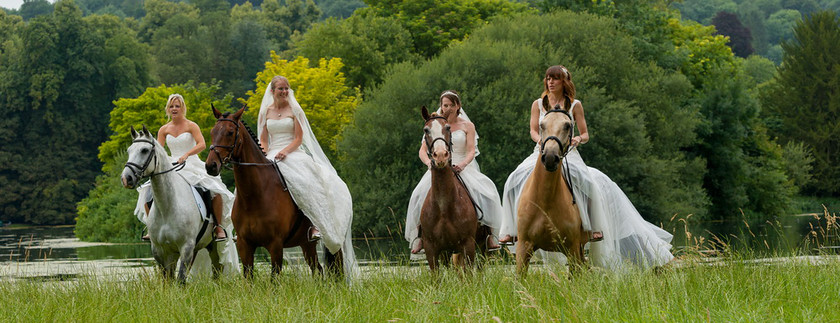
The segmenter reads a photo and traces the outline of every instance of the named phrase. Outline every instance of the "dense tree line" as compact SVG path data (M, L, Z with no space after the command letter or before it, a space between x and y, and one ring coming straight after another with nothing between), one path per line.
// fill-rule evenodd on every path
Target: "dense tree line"
M791 40L793 36L793 28L798 21L820 10L840 12L840 0L685 0L675 2L671 5L680 11L683 18L693 20L706 25L715 25L722 34L730 37L734 48L738 47L744 49L735 51L743 57L753 53L769 58L778 64L782 59L783 50L781 46L782 42ZM752 51L746 50L746 43L749 43ZM743 29L737 27L729 28L731 26L743 26Z
M308 114L322 126L315 131L354 194L355 233L386 234L400 230L408 195L424 169L416 157L420 135L419 105L433 106L442 88L461 90L465 104L481 135L479 164L500 189L507 175L533 147L527 135L527 108L540 92L541 74L547 66L562 63L571 69L591 125L592 142L582 148L585 161L615 179L648 220L667 223L675 214L705 219L765 218L784 214L802 186L808 194L832 195L838 192L833 148L836 80L833 42L812 35L831 35L836 25L829 17L788 30L790 40L779 45L786 62L777 74L775 63L757 56L738 57L767 50L741 11L709 10L711 16L690 21L692 1L682 1L683 14L667 1L506 0L368 0L363 3L356 0L201 0L181 1L63 0L45 7L42 0L27 0L21 8L0 13L0 106L7 117L0 128L10 143L0 148L0 220L37 223L72 223L76 201L87 196L78 206L78 233L84 239L133 239L140 227L130 214L137 194L116 184L129 127L145 124L155 129L164 123L163 100L171 91L183 92L203 131L213 124L206 114L209 101L224 109L249 104L252 118L268 77L280 73L290 77ZM793 1L734 1L736 9L756 6L762 13L804 9L792 6ZM821 121L781 113L799 101L798 110ZM819 125L812 134L802 134L800 121ZM773 17L783 26L790 20L785 11ZM830 1L816 1L818 9L832 5ZM813 10L803 17L822 17ZM829 73L807 73L817 68Z

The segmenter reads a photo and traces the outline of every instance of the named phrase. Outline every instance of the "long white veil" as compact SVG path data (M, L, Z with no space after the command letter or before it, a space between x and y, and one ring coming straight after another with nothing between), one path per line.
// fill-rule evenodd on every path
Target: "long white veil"
M334 174L338 174L325 154L313 132L306 116L300 105L296 100L292 89L289 89L289 94L287 98L292 109L293 114L300 125L303 133L302 140L301 149L312 157L315 161L329 169ZM271 82L266 87L265 93L261 103L258 120L258 138L261 138L266 122L266 115L269 106L275 102L271 92Z

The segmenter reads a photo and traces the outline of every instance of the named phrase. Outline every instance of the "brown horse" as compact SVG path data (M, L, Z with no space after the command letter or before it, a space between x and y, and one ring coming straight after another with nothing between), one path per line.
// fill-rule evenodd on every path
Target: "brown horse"
M240 119L246 108L244 107L232 115L228 113L222 114L213 106L213 112L217 121L211 132L212 142L211 151L206 160L206 171L214 176L219 174L222 166L229 163L233 165L236 189L231 218L238 236L237 249L243 265L243 273L246 278L252 277L255 250L259 247L265 247L271 255L272 275L279 274L282 268L283 248L300 246L313 274L323 272L318 259L315 243L308 240L308 228L313 225L294 202L283 181L282 176L273 162L267 159L259 146L255 135ZM340 259L341 251L335 255L325 252L328 271L338 274L342 272Z
M567 176L563 174L562 160L570 149L574 126L569 112L557 105L551 110L548 105L548 99L546 95L542 101L546 114L540 122L540 157L522 190L518 208L518 243L516 252L517 272L522 275L526 274L530 259L536 249L565 253L570 262L570 270L574 272L584 265L583 248L587 240L582 225L579 210L574 202Z
M420 233L430 269L434 272L438 266L439 257L444 265L448 265L451 256L456 264L465 269L475 263L476 245L476 237L478 226L476 210L472 203L465 186L458 180L452 167L451 132L445 115L430 114L424 105L422 109L422 115L425 120L424 137L428 155L432 163L431 171L431 187L421 209L420 221L421 227Z

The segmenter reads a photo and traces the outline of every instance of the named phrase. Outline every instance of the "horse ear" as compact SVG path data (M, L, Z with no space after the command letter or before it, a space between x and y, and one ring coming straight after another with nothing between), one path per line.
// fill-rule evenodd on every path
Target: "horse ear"
M424 120L428 121L430 119L430 115L425 105L423 106L422 107L421 112L424 119Z
M131 129L131 133L132 139L136 139L137 138L139 134L137 132L134 128L134 127L129 128Z
M216 119L218 119L220 118L222 113L218 110L215 107L211 101L211 107L214 115Z
M143 124L142 129L142 133L146 135L151 136L151 134L149 130L147 128L145 124Z
M245 112L246 108L247 107L244 107L240 109L231 117L235 120L239 120L244 112Z
M551 110L549 106L549 100L548 95L545 95L542 99L542 104L545 112Z

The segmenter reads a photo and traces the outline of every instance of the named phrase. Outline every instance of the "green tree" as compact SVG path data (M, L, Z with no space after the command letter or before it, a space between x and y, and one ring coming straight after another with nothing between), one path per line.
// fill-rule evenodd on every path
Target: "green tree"
M0 93L4 94L0 106L5 115L14 115L2 124L8 141L0 155L5 161L0 168L1 179L0 196L5 196L0 205L5 220L41 224L72 223L76 203L90 188L101 165L96 160L94 147L107 137L107 114L111 104L118 94L134 94L148 79L146 48L133 39L133 33L115 17L82 17L82 13L73 1L57 1L53 13L34 18L24 25L16 24L12 32L20 36L4 42L3 65L0 69L4 81L0 83Z
M503 16L528 11L527 5L521 3L503 0L365 0L369 7L360 10L382 17L394 17L400 21L404 28L410 32L413 39L414 52L426 57L431 57L437 54L451 42L463 40L475 28L486 22L492 17L499 15Z
M49 1L45 0L24 0L18 12L25 20L28 20L41 15L47 15L53 12L53 5Z
M280 0L266 0L261 4L262 14L260 21L264 26L269 39L273 42L272 49L283 51L290 48L290 40L293 35L298 34L303 34L321 16L321 12L317 5L311 0L288 0L284 1L285 5L281 5Z
M361 100L361 94L357 88L347 87L345 78L341 70L343 66L341 59L335 58L328 60L321 58L316 67L310 67L309 59L302 57L297 57L294 61L283 60L272 50L271 60L265 64L265 69L257 74L255 81L257 85L256 90L247 92L248 100L240 100L250 108L246 116L256 122L263 96L268 84L275 75L280 75L286 77L295 93L295 97L306 114L315 135L326 154L333 162L337 161L336 143L341 137L341 133L345 126L353 121L354 113Z
M206 142L210 143L209 132L216 120L210 107L213 103L216 107L228 105L233 98L229 95L217 100L221 88L214 84L201 84L197 86L190 83L182 85L150 87L137 97L122 98L114 102L114 107L110 114L110 128L113 135L99 146L99 158L104 164L103 173L97 177L95 187L89 191L87 197L77 204L78 215L76 219L75 233L80 239L88 241L99 241L122 242L136 240L142 232L143 225L133 214L138 196L137 191L122 187L119 178L127 158L125 150L131 143L130 128L140 129L144 124L154 133L168 121L165 116L164 107L170 94L179 93L185 97L188 118L198 124L205 137ZM201 159L207 155L203 151Z
M294 46L300 54L313 60L338 57L345 63L343 70L351 84L364 88L368 88L380 82L388 66L398 62L418 60L417 54L411 54L412 40L410 34L401 26L395 18L381 17L357 13L344 20L329 19L323 22L315 24L300 40L296 41Z
M464 104L480 135L478 160L482 169L501 189L507 176L534 148L527 134L530 103L542 92L542 73L548 66L563 63L571 70L586 112L593 140L581 149L588 164L605 172L621 186L645 217L655 222L666 221L675 213L705 215L707 200L701 185L704 172L703 160L685 155L681 150L697 142L693 130L699 123L697 106L689 103L693 88L686 77L634 59L633 38L620 31L614 20L587 14L559 12L543 16L528 15L509 19L498 19L472 34L468 39L441 52L439 56L416 66L408 63L397 64L380 85L372 90L357 111L354 124L346 130L339 147L344 156L341 168L354 197L355 230L380 234L402 230L401 224L410 192L425 170L417 157L423 122L418 111L421 105L436 106L439 93L444 89L460 89Z
M840 20L834 12L823 11L814 14L796 25L793 40L783 43L784 54L783 62L770 86L766 87L762 97L763 103L767 108L769 118L776 120L772 129L782 141L787 143L804 142L814 154L813 182L809 189L814 193L829 196L836 196L840 191L840 152L840 99L840 30Z
M322 12L322 18L328 18L333 17L341 19L350 17L356 9L365 7L366 6L364 2L360 0L317 0L315 2Z

